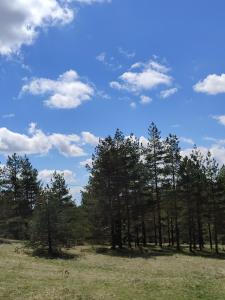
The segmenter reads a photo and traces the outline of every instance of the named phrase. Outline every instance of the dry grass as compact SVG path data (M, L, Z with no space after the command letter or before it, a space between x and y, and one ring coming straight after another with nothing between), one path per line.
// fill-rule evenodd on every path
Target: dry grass
M14 300L18 299L23 300L35 299L37 300L70 299L89 300L100 299L104 300L119 299L151 299L155 300L160 299L172 300L181 299L205 299L203 300L225 299L225 260L218 258L211 258L166 252L150 252L150 254L139 257L125 253L113 256L111 252L97 253L91 246L79 247L71 251L76 256L72 259L50 259L34 257L25 253L19 249L20 245L13 241L12 244L0 244L0 299Z

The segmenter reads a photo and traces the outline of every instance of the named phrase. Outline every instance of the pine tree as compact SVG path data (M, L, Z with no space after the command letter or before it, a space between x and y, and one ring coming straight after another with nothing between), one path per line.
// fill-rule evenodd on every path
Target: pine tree
M156 206L157 215L158 231L158 238L160 247L162 247L162 229L161 210L160 187L161 181L160 183L161 177L161 175L163 171L163 152L164 152L162 143L160 133L155 124L153 122L150 126L148 131L149 135L149 141L148 146L146 152L146 158L149 170L150 177L150 181L154 182L153 183L153 188L155 196Z
M73 203L64 179L62 175L55 172L51 181L51 184L44 189L40 195L34 209L34 213L31 224L30 229L30 241L31 245L35 248L40 248L47 249L49 255L53 255L59 252L63 246L69 246L73 243L75 238L73 234L72 226L74 225L74 210L75 206Z
M174 135L170 134L168 138L166 139L165 144L165 171L168 178L169 182L172 192L172 202L173 200L172 209L172 217L174 217L175 221L176 246L177 250L180 250L180 231L178 221L178 202L177 187L180 165L181 158L178 138Z

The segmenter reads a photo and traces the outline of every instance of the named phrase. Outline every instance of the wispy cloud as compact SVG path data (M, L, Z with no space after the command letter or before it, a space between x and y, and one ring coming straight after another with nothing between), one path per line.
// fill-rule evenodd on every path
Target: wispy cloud
M15 116L15 114L13 113L9 113L11 114L6 114L2 115L2 118L6 119L10 118L14 118Z
M172 89L167 89L160 92L160 97L164 99L165 99L173 95L178 92L178 89L176 88L170 88Z
M136 55L136 53L135 52L131 52L127 50L123 49L125 48L119 47L118 50L121 55L128 59L131 59L135 57Z
M225 126L225 115L218 115L217 116L213 116L211 117L219 122L217 123L221 123L220 124Z

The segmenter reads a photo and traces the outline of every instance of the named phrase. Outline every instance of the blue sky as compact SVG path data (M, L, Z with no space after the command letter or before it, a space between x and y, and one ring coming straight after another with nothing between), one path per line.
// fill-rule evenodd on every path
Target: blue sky
M119 128L127 135L132 132L139 137L147 137L147 128L153 120L165 136L171 132L179 135L184 153L188 153L195 142L204 153L209 148L221 164L225 162L225 109L224 105L225 89L225 61L224 57L225 43L225 3L221 0L214 1L206 0L193 1L167 0L62 0L18 0L12 1L2 0L0 6L0 95L1 99L0 118L0 159L3 164L7 155L14 152L21 154L27 153L33 164L40 172L41 178L46 180L54 169L64 171L74 195L87 183L88 175L83 165L90 158L99 137L104 137Z

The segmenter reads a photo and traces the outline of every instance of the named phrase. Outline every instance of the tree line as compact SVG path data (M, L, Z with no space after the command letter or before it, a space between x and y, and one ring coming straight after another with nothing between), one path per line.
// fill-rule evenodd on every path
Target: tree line
M192 152L189 156L181 155L178 136L170 134L166 139L161 139L161 133L153 122L148 128L148 143L144 145L132 133L128 138L118 129L114 135L101 140L95 150L92 160L92 166L89 167L90 177L82 198L82 206L88 217L93 238L100 243L108 241L113 249L117 247L121 248L125 245L129 247L138 246L145 246L149 243L160 246L167 245L174 247L178 250L186 243L189 247L190 251L199 250L209 246L212 251L219 252L219 244L224 244L225 232L225 166L220 167L209 151L205 156L194 146Z
M152 123L148 130L148 141L144 144L132 134L128 138L119 130L113 135L100 140L92 157L92 164L87 167L90 174L88 183L82 193L81 205L77 206L65 181L63 174L54 173L49 184L45 185L38 179L38 172L32 165L28 157L15 154L8 157L5 165L0 168L0 233L1 237L24 240L35 249L44 249L51 255L59 251L64 247L70 247L81 242L88 242L111 245L112 249L126 247L139 247L153 244L162 247L166 245L181 250L184 245L188 245L190 251L201 250L207 247L218 253L225 240L225 166L219 166L209 151L205 156L195 146L189 156L181 155L178 136L171 134L163 139L156 125Z

